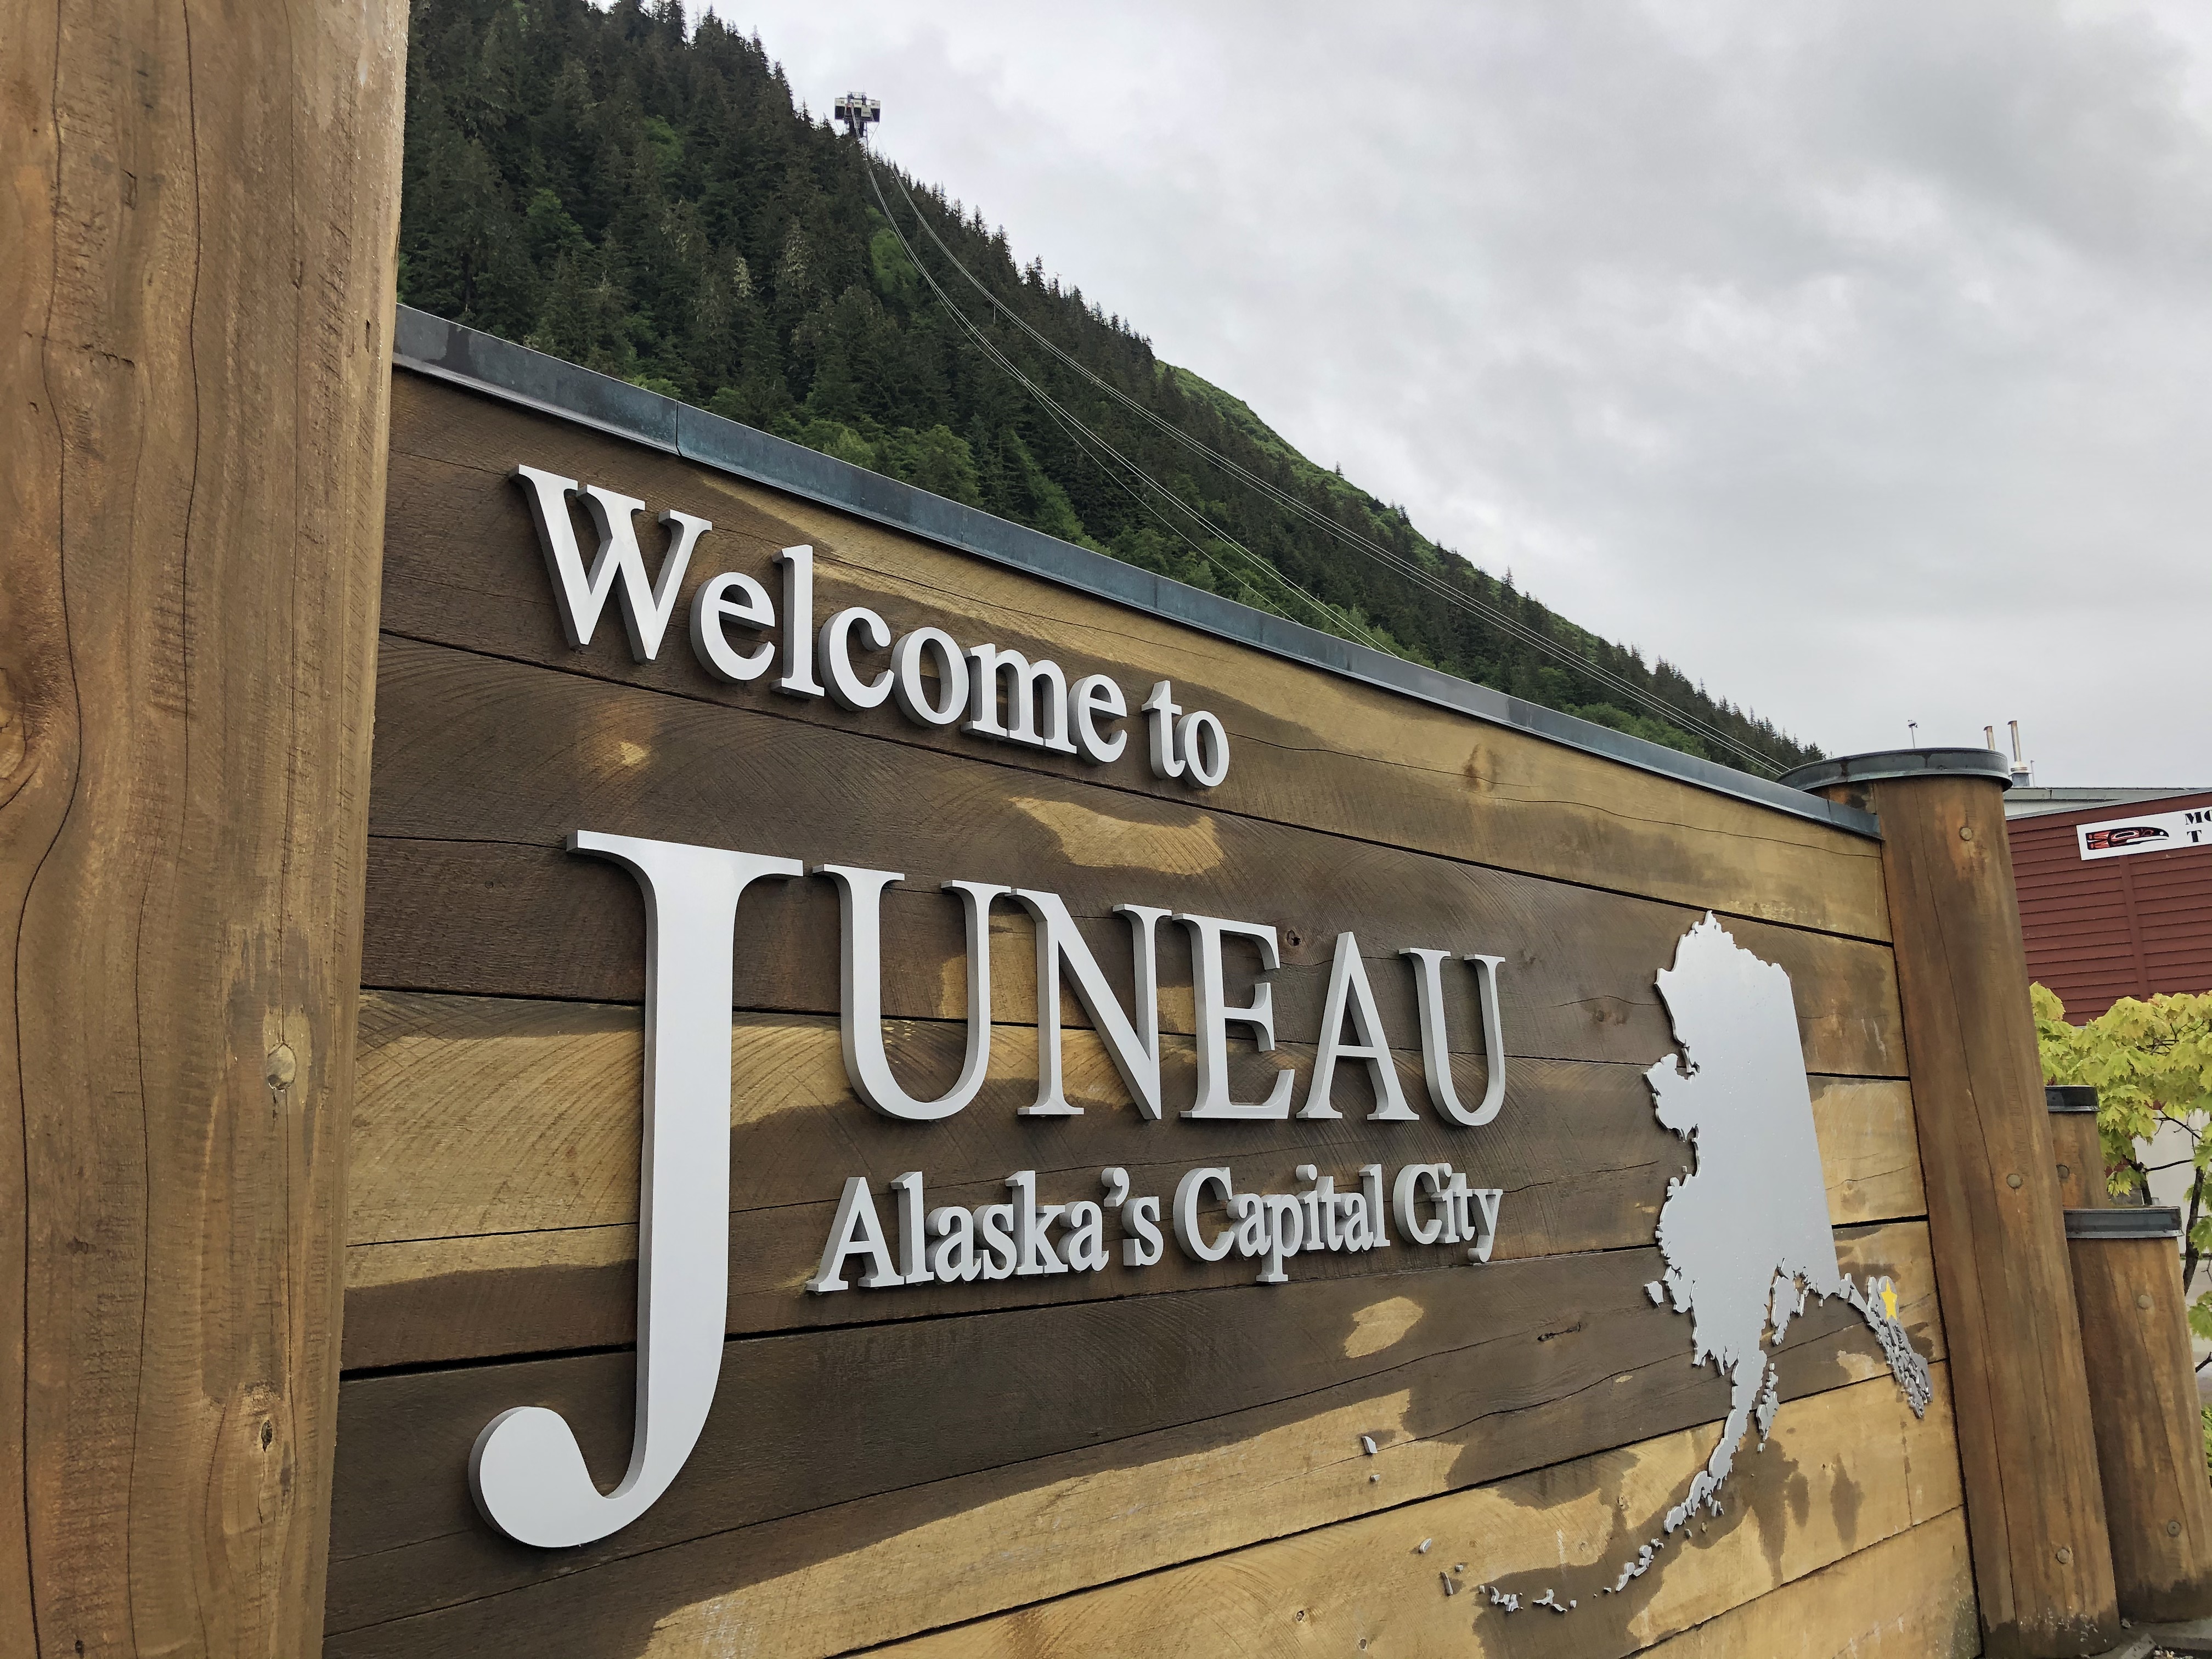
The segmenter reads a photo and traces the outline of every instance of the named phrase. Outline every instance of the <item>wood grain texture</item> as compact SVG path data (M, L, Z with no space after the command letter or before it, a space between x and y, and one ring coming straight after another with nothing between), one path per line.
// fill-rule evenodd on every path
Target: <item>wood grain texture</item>
M1645 1650L1649 1659L1973 1659L1980 1651L1980 1637L1963 1511L1954 1509L1867 1547Z
M2033 1025L1999 787L1993 780L1939 775L1875 782L1873 798L1883 825L1885 867L1938 1282L1953 1343L1967 1513L1986 1644L1994 1659L2100 1654L2118 1639L2113 1582L2057 1185Z
M0 1650L12 1655L302 1655L320 1626L337 1364L343 1162L349 1115L386 445L406 9L395 3L216 6L112 3L0 9L0 94L11 187L0 193L0 381L8 398L0 450Z
M1657 1252L1644 1249L1498 1264L1491 1267L1123 1299L740 1340L728 1346L714 1413L683 1476L643 1520L602 1543L548 1557L490 1536L456 1477L476 1432L497 1410L535 1401L565 1413L604 1480L628 1453L631 1355L612 1353L362 1378L346 1382L330 1610L331 1655L481 1650L494 1637L547 1656L639 1650L660 1619L693 1603L728 1597L729 1620L817 1652L894 1638L940 1618L964 1618L1705 1422L1725 1411L1726 1385L1689 1362L1687 1319L1652 1306L1643 1287L1659 1270ZM1841 1304L1826 1304L1793 1324L1778 1362L1787 1399L1874 1378L1897 1395L1869 1333ZM1849 1232L1840 1240L1848 1271L1891 1273L1907 1293L1900 1315L1923 1354L1942 1355L1918 1223ZM793 1620L830 1615L805 1576L821 1570L867 1604L866 1622L816 1648Z
M1697 912L1034 774L1009 794L1007 769L787 720L389 638L380 653L365 982L386 988L627 1000L642 997L642 917L633 880L613 865L557 850L577 827L902 872L907 890L886 905L885 1011L896 1018L957 1017L964 1010L965 967L957 903L933 890L945 879L975 879L1051 890L1084 920L1110 978L1127 984L1128 931L1111 907L1129 902L1276 925L1284 963L1273 977L1279 1039L1313 1037L1337 933L1358 932L1386 1026L1407 1047L1416 1042L1407 946L1442 945L1504 955L1500 986L1509 1052L1564 1058L1654 1060L1673 1043L1653 982ZM1731 923L1737 941L1790 972L1808 1067L1822 1073L1901 1076L1904 1064L1890 953L1884 946L1760 922ZM836 898L830 881L769 884L743 908L736 999L744 1008L836 1012ZM1005 1021L1035 1018L1029 922L1001 906L994 1010ZM1188 1030L1187 941L1163 928L1164 1023ZM1450 1022L1455 1043L1480 1042L1471 1008Z
M1127 1168L1136 1192L1168 1194L1183 1168L1225 1160L1248 1184L1295 1190L1294 1165L1314 1161L1349 1185L1364 1162L1446 1161L1505 1191L1498 1259L1646 1243L1669 1180L1689 1169L1689 1147L1657 1124L1640 1071L1620 1065L1517 1060L1498 1122L1472 1133L1437 1124L1146 1122L1127 1105L1103 1048L1086 1030L1065 1033L1069 1097L1085 1108L1077 1121L1017 1118L1035 1090L1031 1032L1006 1033L1013 1052L969 1112L939 1126L897 1125L866 1110L848 1092L834 1020L748 1014L733 1035L732 1334L1249 1281L1249 1263L1193 1264L1176 1250L1152 1269L902 1290L895 1295L804 1296L796 1285L817 1260L845 1176L867 1173L878 1189L904 1169L924 1170L931 1202L994 1202L1008 1172L1034 1167L1048 1197L1097 1196L1102 1166ZM629 1342L633 1334L641 1037L635 1008L371 991L361 1006L361 1081L352 1139L345 1363L351 1369ZM1909 1092L1900 1082L1815 1079L1814 1115L1838 1225L1921 1214ZM1300 1258L1300 1276L1392 1272L1451 1260L1443 1249ZM917 1022L896 1028L890 1050L900 1066L956 1066L958 1029ZM1401 1056L1409 1100L1423 1100L1418 1056ZM1170 1045L1170 1076L1188 1068L1188 1045Z
M521 461L705 516L718 527L702 541L686 589L723 568L767 577L775 550L805 542L817 552L819 615L849 603L873 605L896 628L942 624L964 644L991 641L1060 661L1070 675L1105 671L1137 696L1164 678L1225 720L1237 758L1208 805L1218 811L1310 826L1482 864L1610 886L1674 902L1874 939L1887 938L1876 844L1269 656L583 428L405 374L398 378L386 626L410 636L771 711L779 717L1006 763L1013 753L921 732L888 710L864 715L712 681L691 660L681 627L657 664L636 665L612 634L574 651L560 636L528 515L507 474ZM1184 786L1158 784L1133 757L1101 771L1024 751L1015 763L1046 775L1109 777L1115 787L1187 805Z
M1942 1407L1914 1419L1887 1377L1783 1407L1767 1446L1740 1462L1729 1511L1663 1552L1663 1564L1613 1595L1604 1592L1710 1450L1716 1431L1696 1428L1492 1485L1301 1534L890 1647L902 1659L1184 1659L1352 1651L1512 1656L1512 1659L1615 1659L1747 1603L1882 1540L1912 1532L1957 1510L1960 1492ZM717 1627L711 1602L663 1621L646 1654L682 1652ZM1517 1613L1491 1605L1484 1583L1522 1597ZM1548 1591L1573 1609L1563 1614L1524 1604Z
M1832 1220L1836 1225L1924 1214L1926 1204L1910 1085L1906 1081L1815 1077L1811 1079L1814 1120Z
M2197 1390L2177 1249L2168 1239L2079 1239L2068 1244L2081 1328L2094 1425L2121 1613L2137 1621L2173 1621L2212 1616L2212 1481L2207 1479Z
M2058 1179L2061 1209L2104 1207L2112 1202L2106 1173L2105 1156L2094 1115L2084 1113L2049 1113L2048 1121Z

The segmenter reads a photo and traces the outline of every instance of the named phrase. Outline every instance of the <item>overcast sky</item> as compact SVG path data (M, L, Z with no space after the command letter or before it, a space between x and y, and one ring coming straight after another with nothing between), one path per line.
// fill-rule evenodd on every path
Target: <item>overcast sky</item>
M1146 333L1158 353L1238 395L1306 454L1408 510L1418 526L1586 626L1644 649L1832 753L1925 743L1979 743L1982 726L2020 719L2039 783L2212 784L2206 664L2212 575L2212 7L1943 0L1644 4L1616 0L1478 0L1473 3L994 3L716 0L726 21L758 32L817 113L849 87L883 100L880 150L1006 228L1013 245Z

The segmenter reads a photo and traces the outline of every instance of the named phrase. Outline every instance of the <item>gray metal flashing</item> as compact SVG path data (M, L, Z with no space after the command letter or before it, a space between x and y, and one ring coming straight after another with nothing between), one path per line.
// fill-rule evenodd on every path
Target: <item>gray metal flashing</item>
M2053 1114L2095 1114L2099 1105L2098 1090L2093 1085L2047 1085L2045 1091L2047 1111Z
M1495 691L1129 565L611 377L403 306L396 313L394 365L639 443L1027 574L1293 661L1660 775L1870 838L1880 836L1875 815Z
M1924 776L1964 776L1992 778L2009 789L2014 780L2008 760L2000 751L1954 748L1928 748L1913 750L1878 751L1816 761L1785 772L1778 781L1809 791L1841 784Z
M2017 786L2006 796L2005 811L2008 819L2027 818L2077 812L2085 813L2118 808L2125 815L2145 809L2158 802L2184 800L2212 793L2212 784L2191 786L2140 787L2087 787Z
M2070 1239L2179 1239L2181 1231L2181 1212L2178 1207L2124 1205L2094 1208L2069 1208L2063 1212L2065 1236Z

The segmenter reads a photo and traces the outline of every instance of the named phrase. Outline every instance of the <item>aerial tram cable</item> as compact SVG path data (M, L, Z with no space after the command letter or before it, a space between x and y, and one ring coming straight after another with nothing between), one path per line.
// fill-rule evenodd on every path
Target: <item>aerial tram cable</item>
M1321 617L1328 631L1342 633L1374 649L1389 650L1370 631L1314 596L1149 476L1065 407L1011 360L952 300L919 258L890 212L871 165L870 181L887 223L912 264L977 349L1031 395L1086 458L1216 571L1243 589L1262 608L1273 608L1264 586L1285 588ZM1250 576L1230 567L1133 486L1132 479L1191 520L1206 537L1241 555L1261 576L1264 586L1255 586Z
M930 223L895 168L894 179L919 226L945 258L1000 314L1066 366L1188 451L1204 458L1281 507L1445 601L1478 617L1516 639L1592 678L1602 687L1632 701L1699 738L1734 753L1770 776L1782 769L1769 758L1725 732L1584 656L1498 607L1445 582L1416 563L1342 524L1215 450L1101 377L1006 305L960 261Z
M1429 592L1595 681L1601 688L1617 694L1771 777L1781 769L1772 760L1717 727L1573 650L1502 610L1466 592L1287 493L1164 418L1090 369L999 299L945 244L894 167L894 180L917 223L945 259L1006 319L1060 362L1187 450L1210 461L1273 503ZM1364 629L1301 587L1156 481L1060 403L1006 356L957 306L921 259L890 209L864 141L860 150L880 210L908 260L977 348L1041 404L1077 448L1211 565L1257 598L1250 580L1225 568L1218 559L1165 515L1093 451L1094 445L1141 484L1308 604L1331 628L1376 649L1389 649ZM880 120L879 106L854 94L838 103L839 116L862 136L867 121ZM848 103L866 108L859 119L846 114Z

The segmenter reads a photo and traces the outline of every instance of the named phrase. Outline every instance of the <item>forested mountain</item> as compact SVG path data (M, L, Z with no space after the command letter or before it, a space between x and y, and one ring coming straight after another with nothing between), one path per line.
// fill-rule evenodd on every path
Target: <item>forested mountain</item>
M1583 717L1732 764L1742 757L1684 726L1702 722L1784 767L1818 755L1660 664L1596 638L1418 533L1406 516L1300 456L1234 398L1156 358L1144 337L1012 250L1004 232L929 185L884 182L915 252L1011 362L1136 465L1265 562L1259 570L1176 514L1148 509L971 341L919 275L878 205L859 146L799 105L763 46L707 15L690 28L680 4L621 0L603 11L582 0L416 0L411 23L399 284L404 302L641 384L1130 562ZM1150 426L989 311L908 216L918 209L947 248L1009 308L1098 377L1304 506L1378 543L1424 573L1568 648L1565 665L1498 623L1441 599ZM1690 718L1680 724L1656 717L1605 678L1627 681ZM1326 621L1285 580L1346 620Z

